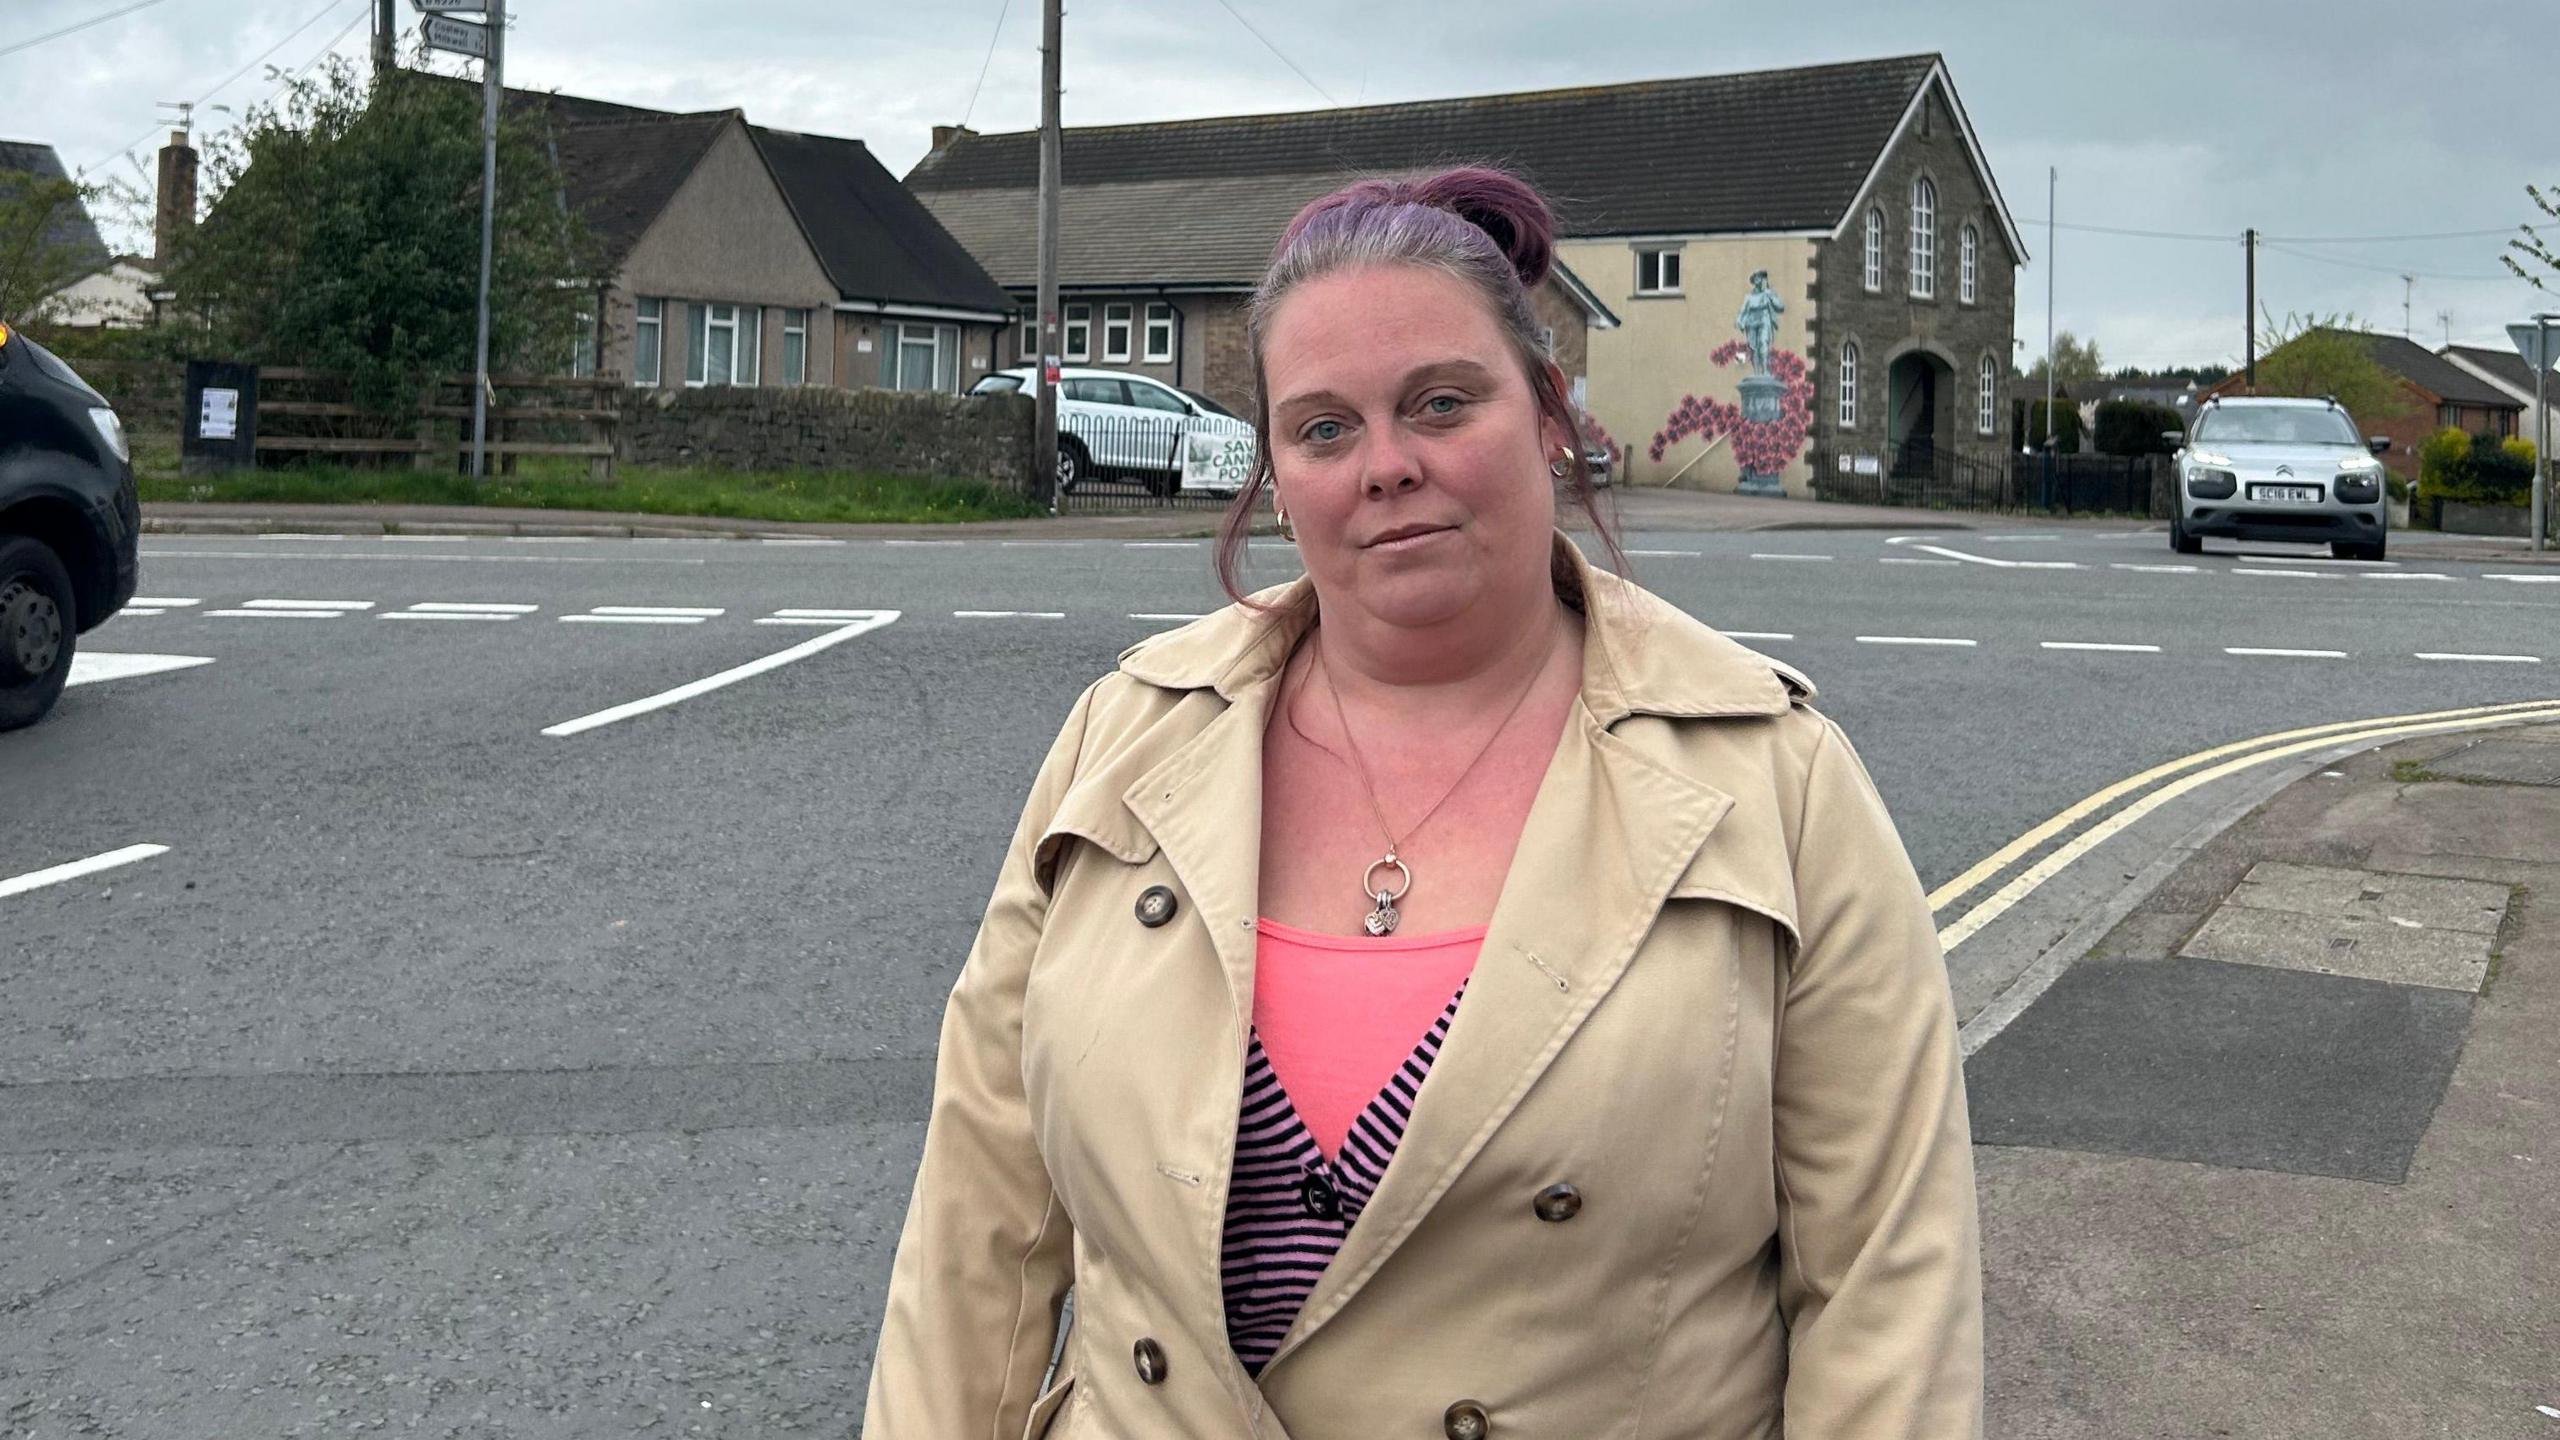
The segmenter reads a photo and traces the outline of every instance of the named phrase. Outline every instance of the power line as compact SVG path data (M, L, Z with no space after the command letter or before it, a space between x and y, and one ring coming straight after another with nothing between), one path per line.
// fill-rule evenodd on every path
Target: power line
M1228 0L1217 1L1269 50L1330 104L1340 103L1270 40Z
M2415 243L2509 237L2515 233L2516 226L2497 229L2391 235L2259 236L2261 242L2306 244ZM2239 235L2155 230L2058 222L2053 228L2128 237L2201 242L2227 243L2239 241ZM2020 226L2037 226L2052 223L2041 217L2017 219Z
M2218 234L2164 231L2080 224L2051 221L2043 217L2015 220L2019 226L2048 226L2052 228L2082 232L2142 238L2236 244L2243 238L2237 233Z
M120 17L164 2L164 0L137 0L122 7L60 29L0 48L0 57L5 57L63 37L77 33Z
M981 71L959 123L965 128L974 112L974 107L982 91L1002 29L1009 12L1010 0L1004 0L982 64Z
M2499 275L2429 272L2399 266L2343 259L2270 242L2261 236L2261 243L2270 250L2296 258L2338 267L2413 278L2447 281L2486 281L2512 279L2511 275Z
M203 108L213 97L340 6L348 0L330 0L327 4L254 59L215 84L190 103L190 108ZM118 156L126 154L159 132L161 127L156 121L153 126L125 145L82 168L82 173L99 168ZM352 23L322 50L323 55L340 43L353 27ZM315 56L301 68L306 72L320 56Z

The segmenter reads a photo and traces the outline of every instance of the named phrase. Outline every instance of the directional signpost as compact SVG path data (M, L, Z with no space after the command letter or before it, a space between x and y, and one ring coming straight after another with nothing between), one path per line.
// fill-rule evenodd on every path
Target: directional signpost
M412 4L427 15L422 28L428 47L483 61L484 95L484 134L483 201L473 413L472 474L476 479L486 475L487 410L489 398L490 299L496 191L496 145L501 94L505 0L412 0ZM451 18L454 13L486 14L485 23Z
M2544 549L2553 465L2550 452L2548 377L2555 361L2553 324L2560 316L2547 312L2537 315L2532 322L2508 325L2508 334L2535 375L2536 463L2532 486L2530 520L2533 551Z

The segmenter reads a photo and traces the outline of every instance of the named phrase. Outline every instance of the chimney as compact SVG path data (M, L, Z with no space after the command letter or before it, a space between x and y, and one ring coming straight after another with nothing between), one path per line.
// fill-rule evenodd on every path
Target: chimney
M173 256L177 244L196 224L198 156L185 129L172 130L169 143L159 151L153 258L156 266L165 266Z
M965 126L935 125L932 129L931 151L938 152L943 149L953 141L964 136L973 136L979 133Z

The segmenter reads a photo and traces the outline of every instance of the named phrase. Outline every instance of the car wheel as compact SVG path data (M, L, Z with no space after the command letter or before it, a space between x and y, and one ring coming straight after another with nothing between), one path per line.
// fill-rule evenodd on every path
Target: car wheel
M1082 444L1071 437L1062 437L1059 442L1056 482L1059 493L1070 494L1081 484L1093 477L1092 464Z
M69 575L52 549L28 537L0 540L0 732L33 724L50 710L67 682L76 645L77 611Z
M2173 517L2170 532L2170 543L2174 553L2191 555L2201 553L2202 545L2201 538L2187 534L2179 518Z

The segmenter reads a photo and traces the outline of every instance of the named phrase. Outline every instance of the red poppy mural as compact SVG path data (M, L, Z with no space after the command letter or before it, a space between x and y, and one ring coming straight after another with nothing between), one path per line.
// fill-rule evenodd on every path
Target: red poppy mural
M1813 388L1805 359L1795 352L1775 348L1769 351L1769 379L1777 383L1773 418L1746 418L1744 404L1694 395L1684 396L1650 443L1650 459L1660 462L1669 446L1696 435L1710 443L1729 436L1746 487L1775 489L1779 475L1801 456L1809 431ZM1738 338L1718 348L1709 358L1720 368L1748 361L1752 347ZM1744 385L1768 382L1746 374Z

